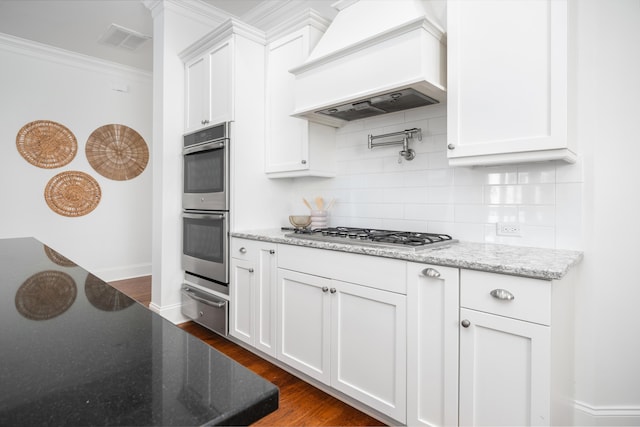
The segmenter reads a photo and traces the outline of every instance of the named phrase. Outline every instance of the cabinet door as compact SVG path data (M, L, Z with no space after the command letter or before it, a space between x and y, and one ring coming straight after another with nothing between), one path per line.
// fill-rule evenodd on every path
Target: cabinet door
M210 119L208 109L209 99L208 76L209 65L207 56L202 56L190 62L185 65L185 131L192 131L200 128L206 125L205 121Z
M332 282L328 279L278 268L278 343L277 358L292 367L328 385L330 381L330 300L328 290Z
M255 319L254 292L256 279L254 262L249 260L244 260L232 258L231 263L230 300L231 305L230 310L230 335L250 345L254 345L255 337L254 329Z
M266 173L303 170L308 169L308 140L307 133L308 125L306 120L289 116L293 110L294 102L294 92L293 88L295 77L287 70L304 62L309 52L309 43L307 31L298 31L293 34L270 44L268 48L267 77L267 120L266 124L267 140L265 152L265 169Z
M211 50L208 55L210 64L209 81L210 94L209 101L210 120L211 124L215 124L233 120L233 100L234 88L233 75L234 71L233 62L233 40L230 39Z
M447 3L448 41L448 95L447 99L449 158L452 165L508 163L559 158L575 162L575 154L568 149L567 122L567 4L565 0L516 0L504 1L482 0L455 0Z
M258 257L257 262L255 291L253 296L254 300L255 314L255 340L254 344L256 348L270 355L275 357L276 351L276 331L275 310L277 297L276 292L277 271L276 266L275 251L276 245L272 244L261 244L257 252Z
M407 400L407 426L447 426L458 425L458 334L459 270L454 268L412 263L407 263L407 335L408 339L407 348L408 373L407 378L408 395Z
M363 286L333 280L330 288L331 302L331 386L345 393L403 423L406 417L406 296Z
M528 425L550 425L550 327L467 309L460 309L460 316L462 320L460 330L460 384L459 421L461 425L521 426Z

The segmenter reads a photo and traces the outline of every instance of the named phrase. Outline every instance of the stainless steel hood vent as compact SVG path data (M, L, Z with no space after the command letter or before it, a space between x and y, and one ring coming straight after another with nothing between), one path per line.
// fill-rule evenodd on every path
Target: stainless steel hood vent
M411 88L408 88L403 90L395 91L370 98L344 104L334 107L316 111L316 113L348 121L356 120L382 114L400 111L434 104L439 102L432 98Z
M444 2L428 0L341 0L333 5L339 12L304 63L290 70L295 78L294 116L323 124L339 127L350 121L446 101L446 39L444 31L437 23L436 5L443 8Z

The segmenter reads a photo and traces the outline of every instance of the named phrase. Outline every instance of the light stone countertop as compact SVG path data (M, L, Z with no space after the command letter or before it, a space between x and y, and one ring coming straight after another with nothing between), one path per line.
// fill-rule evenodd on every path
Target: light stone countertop
M390 258L415 262L505 274L548 280L560 279L574 266L582 260L583 253L578 251L525 247L489 243L459 242L424 250L416 251L362 244L331 243L284 236L292 231L282 231L278 229L269 230L238 231L229 233L234 237L282 244L286 244L353 253Z

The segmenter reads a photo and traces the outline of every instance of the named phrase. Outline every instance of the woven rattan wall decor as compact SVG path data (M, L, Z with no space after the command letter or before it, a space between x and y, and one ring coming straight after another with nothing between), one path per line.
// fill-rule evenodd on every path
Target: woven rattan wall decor
M86 155L90 164L98 173L107 178L120 181L134 178L141 174L147 166L149 158L149 153L147 145L143 138L133 129L121 124L109 124L101 127L92 132L87 141L85 149Z
M57 174L50 180L45 188L44 196L47 204L53 211L61 215L71 217L76 217L85 215L94 210L99 203L101 198L101 190L99 184L94 178L87 174L79 171L68 171Z
M21 128L16 137L16 145L19 152L25 160L37 167L49 169L63 166L71 162L75 156L77 151L77 140L73 133L66 127L58 123L47 120L39 120L30 122Z

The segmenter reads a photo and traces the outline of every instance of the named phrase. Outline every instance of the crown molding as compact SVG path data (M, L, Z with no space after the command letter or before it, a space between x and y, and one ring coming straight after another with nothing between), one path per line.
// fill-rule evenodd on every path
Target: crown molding
M152 77L152 73L148 71L111 62L80 54L52 46L9 35L0 32L0 49L10 52L40 59L104 74L117 75L121 77L126 74L130 78L135 78L143 80L150 80Z
M271 41L285 35L301 29L306 26L310 26L324 33L332 22L321 15L313 9L305 9L289 17L289 18L279 22L279 24L271 28L266 32L268 41Z

